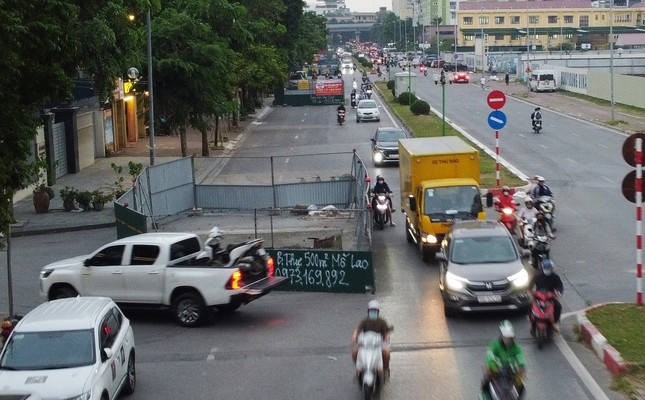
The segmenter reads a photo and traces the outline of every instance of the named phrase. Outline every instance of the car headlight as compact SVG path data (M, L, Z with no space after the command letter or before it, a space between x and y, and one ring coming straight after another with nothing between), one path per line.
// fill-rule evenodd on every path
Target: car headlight
M446 286L449 288L453 290L462 290L466 287L465 286L468 281L464 278L460 277L449 272L447 272L445 278Z
M375 162L381 162L383 159L383 154L377 151L374 155L373 158Z
M507 278L511 283L514 287L519 288L528 287L529 281L529 276L526 270L522 269L521 271L517 273L512 275Z
M92 390L90 390L78 396L72 397L64 400L91 400Z

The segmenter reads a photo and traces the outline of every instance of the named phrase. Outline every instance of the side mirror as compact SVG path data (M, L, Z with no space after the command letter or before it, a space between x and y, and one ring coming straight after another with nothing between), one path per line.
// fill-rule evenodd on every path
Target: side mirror
M112 350L109 348L104 348L101 352L101 359L103 362L112 358L113 354Z
M89 258L84 260L83 265L86 267L88 267L92 265L91 262L91 258Z
M371 142L376 143L376 139L375 138L371 138Z
M446 256L444 252L440 251L435 254L435 259L439 261L443 261L446 262L448 261Z
M409 195L408 198L410 209L414 211L417 207L416 199L413 195Z

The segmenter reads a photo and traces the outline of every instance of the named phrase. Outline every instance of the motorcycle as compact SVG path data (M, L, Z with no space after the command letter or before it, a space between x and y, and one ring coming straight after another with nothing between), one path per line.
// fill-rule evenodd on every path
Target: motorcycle
M370 89L369 87L366 91L366 95L368 99L371 99L372 91L371 87Z
M533 129L534 133L539 134L542 128L542 120L540 119L536 120L535 120L533 124Z
M370 331L366 331L359 334L357 341L359 348L356 363L356 369L358 372L358 382L364 394L364 399L369 400L376 397L384 381L383 360L382 355L383 339L380 333Z
M533 257L534 261L533 267L540 271L542 270L542 264L545 259L550 259L550 246L548 242L548 237L545 235L537 235L534 246L532 250Z
M341 110L338 110L337 115L337 121L339 125L342 125L344 123L345 119L345 111Z
M513 234L515 234L517 225L517 218L515 214L515 206L511 207L502 207L500 202L496 200L495 205L496 211L500 213L499 221Z
M377 194L373 193L372 195L375 200L375 207L372 211L374 214L374 223L379 226L380 229L383 230L385 225L390 222L388 216L387 210L390 208L390 204L389 199L392 195L388 193L379 193Z
M521 382L519 377L510 365L506 365L490 380L488 388L491 400L515 400L519 399L518 381Z
M554 210L554 204L553 200L551 196L538 196L536 207L544 216L552 231L554 228L554 221L555 217L553 212Z
M530 249L531 251L534 247L535 243L534 233L533 230L533 226L535 222L535 218L530 219L532 220L522 219L519 223L519 230L518 228L519 233L518 242L521 247Z
M354 93L352 93L351 96L350 104L353 109L355 108L357 104L356 99L356 94Z
M272 273L273 265L273 260L264 248L264 240L260 238L248 240L243 242L228 244L225 249L221 245L221 241L223 232L219 227L215 227L210 230L207 240L205 241L203 251L199 253L194 262L197 266L201 263L216 265L221 268L227 268L234 267L238 268L251 279L264 277L265 267Z
M534 331L534 336L537 340L538 349L542 349L547 340L551 339L553 334L553 326L555 322L554 317L555 306L554 305L555 293L550 291L544 291L540 290L535 292L533 295L533 302L531 307L531 311L529 315L529 320Z

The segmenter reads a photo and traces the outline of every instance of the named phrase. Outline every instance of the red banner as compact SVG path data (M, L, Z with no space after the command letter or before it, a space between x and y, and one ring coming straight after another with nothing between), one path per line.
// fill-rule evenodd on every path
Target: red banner
M315 85L314 92L314 96L343 96L343 81L338 79L328 80L324 80L321 77L320 80L317 80Z

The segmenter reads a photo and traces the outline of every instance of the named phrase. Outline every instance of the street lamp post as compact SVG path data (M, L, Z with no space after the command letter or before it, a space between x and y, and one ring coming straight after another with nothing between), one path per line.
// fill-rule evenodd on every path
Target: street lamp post
M609 13L610 21L609 41L610 49L610 89L611 117L611 121L614 121L615 113L614 83L613 58L614 45L613 44L614 39L613 34L613 6L614 0L610 0L610 15Z
M443 70L441 70L440 80L442 87L442 136L445 136L445 87L446 81L445 74Z
M150 164L151 166L155 164L155 125L154 102L153 79L152 53L151 30L151 12L148 8L147 15L147 48L148 70L148 80L149 102L149 152Z

